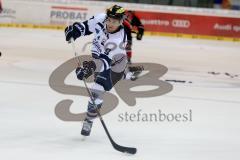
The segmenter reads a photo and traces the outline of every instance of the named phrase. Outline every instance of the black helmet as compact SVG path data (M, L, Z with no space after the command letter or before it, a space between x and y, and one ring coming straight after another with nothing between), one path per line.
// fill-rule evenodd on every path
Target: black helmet
M107 16L115 19L120 19L120 20L124 19L125 11L123 7L116 5L113 6L109 8L108 8L106 12L107 12Z

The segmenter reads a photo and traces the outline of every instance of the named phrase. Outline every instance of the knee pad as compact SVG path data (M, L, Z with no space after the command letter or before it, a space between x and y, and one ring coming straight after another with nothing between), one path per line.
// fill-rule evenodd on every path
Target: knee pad
M96 83L102 86L103 86L103 87L105 91L109 91L111 90L113 86L112 83L111 74L111 70L109 69L107 70L106 70L102 72L99 73L96 77Z

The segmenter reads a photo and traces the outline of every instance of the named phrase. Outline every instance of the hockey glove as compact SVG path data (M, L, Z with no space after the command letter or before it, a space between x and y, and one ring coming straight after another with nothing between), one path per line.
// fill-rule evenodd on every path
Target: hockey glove
M144 33L144 29L143 28L139 28L138 31L136 39L139 40L141 40Z
M88 61L84 61L83 63L83 67L77 67L75 71L78 79L81 80L85 79L84 78L86 79L91 76L96 69L96 66L94 62L93 61L89 61L88 63Z
M65 28L65 33L66 41L68 41L69 42L72 37L74 40L75 40L81 36L81 32L77 26L78 25L80 24L78 23L74 23L74 24L69 26Z

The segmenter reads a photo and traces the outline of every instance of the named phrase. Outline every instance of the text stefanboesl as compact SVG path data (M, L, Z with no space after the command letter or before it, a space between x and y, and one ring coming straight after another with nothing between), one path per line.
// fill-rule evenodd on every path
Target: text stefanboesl
M120 113L118 116L118 121L121 122L165 122L192 122L192 111L191 109L184 113L164 113L159 109L154 113L142 113L144 112L140 109L135 113L130 113L126 112L124 113Z

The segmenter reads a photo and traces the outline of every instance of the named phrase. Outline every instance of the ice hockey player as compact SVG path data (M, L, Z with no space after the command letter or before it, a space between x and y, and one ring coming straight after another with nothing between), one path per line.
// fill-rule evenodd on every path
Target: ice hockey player
M76 69L76 75L79 80L87 79L89 77L93 74L95 74L95 82L90 90L93 96L93 101L90 99L88 103L87 115L83 123L81 134L85 136L89 136L90 134L93 122L93 119L97 117L96 108L100 109L103 103L103 95L105 91L110 91L115 84L120 80L125 78L126 79L130 78L134 71L142 70L142 67L133 67L128 70L127 66L126 45L127 38L126 32L123 26L124 14L125 10L121 6L115 5L110 8L104 13L94 16L88 20L83 22L76 22L72 25L66 27L65 31L66 41L71 41L69 40L73 38L75 41L78 37L94 34L91 51L93 59L92 61L84 61L82 66L78 66Z
M128 64L130 64L132 63L131 58L132 60L132 31L137 30L136 35L137 33L136 39L141 41L144 33L144 27L137 15L136 15L134 11L129 10L125 11L125 12L126 17L123 23L127 34L128 43L127 44L127 50Z

